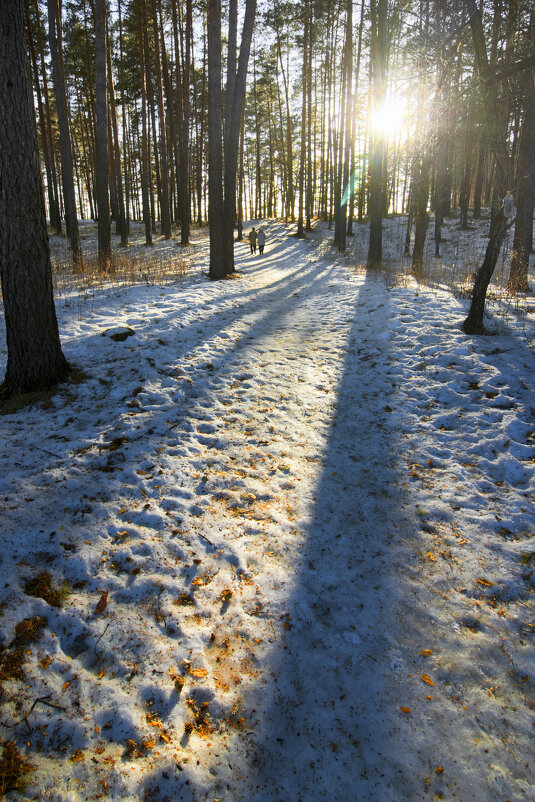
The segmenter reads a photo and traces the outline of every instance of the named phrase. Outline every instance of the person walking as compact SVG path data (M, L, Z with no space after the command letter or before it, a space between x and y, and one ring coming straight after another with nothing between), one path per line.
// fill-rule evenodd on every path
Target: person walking
M264 230L265 229L261 228L258 230L258 234L257 238L259 251L259 253L263 255L266 238L266 235Z
M257 233L254 226L253 225L252 229L249 234L250 250L251 254L256 253L257 241Z

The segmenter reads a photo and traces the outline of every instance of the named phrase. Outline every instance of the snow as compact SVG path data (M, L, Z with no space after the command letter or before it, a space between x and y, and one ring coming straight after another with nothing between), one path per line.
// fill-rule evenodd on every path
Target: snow
M1 643L9 653L17 622L38 614L47 620L41 638L26 648L23 679L5 680L0 732L35 765L23 798L53 800L306 800L535 799L532 755L534 694L533 637L535 440L534 317L499 309L493 336L472 338L460 332L468 301L447 291L352 267L331 249L324 228L306 241L296 240L281 224L269 223L265 256L249 255L247 244L237 245L237 278L212 284L207 278L207 243L198 234L189 271L176 283L105 289L84 298L63 292L57 306L64 354L83 374L54 393L0 418ZM26 582L44 570L71 591L59 609L24 592ZM352 247L356 253L365 236L359 228ZM176 245L157 242L164 254Z

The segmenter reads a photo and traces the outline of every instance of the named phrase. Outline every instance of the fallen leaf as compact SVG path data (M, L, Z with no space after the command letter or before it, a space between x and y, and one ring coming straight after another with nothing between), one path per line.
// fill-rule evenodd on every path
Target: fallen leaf
M428 649L425 649L420 652L420 653L422 656L427 657L433 654L432 650Z
M411 708L405 706L401 706L400 708L402 712L407 713L405 714L410 714L411 712Z
M444 770L443 766L440 766L433 771L438 774L442 774Z
M50 657L48 656L40 660L38 664L41 668L46 669L48 668L52 661Z
M84 754L82 750L75 750L71 755L69 759L69 761L73 763L78 762L84 759Z
M208 675L208 671L204 669L196 668L198 669L192 669L190 672L191 675L198 678L206 677Z
M154 748L156 746L156 742L154 740L150 739L144 739L142 742L142 746L149 750Z
M483 577L477 579L477 582L482 585L489 587L492 587L494 583L490 581Z
M429 676L425 674L421 674L421 679L429 685L432 686L434 686L434 682L433 681Z
M108 598L108 591L104 591L102 594L100 599L97 605L95 610L95 614L99 614L104 612L107 606Z
M432 561L437 561L437 559L436 555L431 552L427 552L426 555L427 558Z
M65 682L62 688L62 691L64 691L69 687L70 683L70 681L65 681Z

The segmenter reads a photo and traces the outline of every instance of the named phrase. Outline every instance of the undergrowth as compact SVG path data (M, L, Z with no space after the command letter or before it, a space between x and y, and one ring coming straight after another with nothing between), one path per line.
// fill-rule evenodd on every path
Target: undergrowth
M28 782L28 774L34 770L33 766L27 761L26 761L13 742L5 742L0 740L0 746L2 753L0 760L0 799L4 799L6 793L13 791L22 791Z

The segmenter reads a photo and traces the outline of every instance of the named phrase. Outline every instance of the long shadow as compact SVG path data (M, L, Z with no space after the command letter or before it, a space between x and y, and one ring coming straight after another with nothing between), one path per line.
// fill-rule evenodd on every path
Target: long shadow
M267 802L282 800L393 800L413 798L411 780L392 759L394 734L403 724L399 704L387 696L385 676L399 670L401 659L397 654L395 632L396 603L401 591L392 553L401 541L405 524L394 484L398 475L396 461L397 438L384 409L395 371L388 350L388 295L381 277L368 273L358 296L334 418L329 433L323 470L315 495L315 510L308 531L293 589L283 612L287 621L278 648L269 660L266 672L273 677L261 691L254 689L245 706L258 709L260 718L254 741L248 800Z

